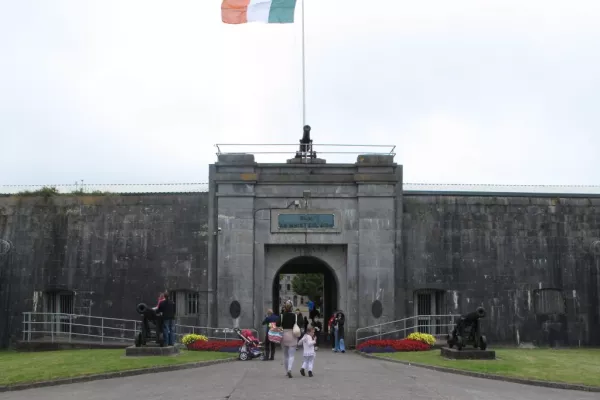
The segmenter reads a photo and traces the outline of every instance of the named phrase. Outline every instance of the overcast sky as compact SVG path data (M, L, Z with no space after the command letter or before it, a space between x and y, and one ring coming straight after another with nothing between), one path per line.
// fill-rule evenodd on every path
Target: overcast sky
M305 0L307 115L315 143L396 144L396 161L404 166L405 182L528 184L600 184L600 0L427 0L415 1ZM302 133L301 66L301 25L223 25L220 18L220 0L1 0L0 9L0 184L70 183L82 179L89 183L206 182L208 164L216 161L214 143L297 143ZM355 162L356 155L328 156L329 161ZM284 161L285 155L259 157L259 161Z

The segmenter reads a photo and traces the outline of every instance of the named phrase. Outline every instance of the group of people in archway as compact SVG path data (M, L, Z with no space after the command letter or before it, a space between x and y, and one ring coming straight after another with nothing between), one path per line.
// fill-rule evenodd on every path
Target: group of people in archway
M323 332L323 326L320 320L320 313L316 308L314 303L309 302L309 314L311 322L307 318L303 317L299 309L293 310L293 303L289 300L283 305L280 316L269 309L262 324L267 326L265 334L265 361L274 360L276 343L269 341L269 325L274 323L283 329L283 336L281 341L286 375L291 379L295 352L302 344L304 360L300 372L304 377L306 370L312 378L315 355L315 351L318 351L319 338ZM344 336L345 314L341 311L335 311L328 321L328 331L330 340L332 344L332 351L345 353ZM299 337L294 336L293 330L296 323L302 329Z

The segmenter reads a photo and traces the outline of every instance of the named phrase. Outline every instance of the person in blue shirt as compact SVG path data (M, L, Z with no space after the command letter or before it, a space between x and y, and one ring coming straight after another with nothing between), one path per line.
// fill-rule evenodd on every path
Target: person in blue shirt
M278 315L274 314L272 309L268 309L265 318L262 323L262 325L266 325L265 340L265 361L274 360L274 358L276 343L269 341L268 333L269 329L269 324L275 322L273 323L277 323L279 319Z

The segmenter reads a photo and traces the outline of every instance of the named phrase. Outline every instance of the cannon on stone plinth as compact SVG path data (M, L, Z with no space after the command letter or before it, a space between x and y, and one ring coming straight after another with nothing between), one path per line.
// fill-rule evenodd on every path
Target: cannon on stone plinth
M482 333L480 320L485 317L486 313L482 307L478 307L475 311L461 316L457 322L451 333L447 335L447 343L449 348L453 348L455 346L459 350L469 344L473 345L474 348L478 348L485 351L487 347L487 342L486 338Z
M141 330L137 335L135 339L135 347L145 346L150 341L155 341L160 347L164 347L163 326L163 318L156 310L148 306L144 303L139 303L135 310L142 316L142 326Z

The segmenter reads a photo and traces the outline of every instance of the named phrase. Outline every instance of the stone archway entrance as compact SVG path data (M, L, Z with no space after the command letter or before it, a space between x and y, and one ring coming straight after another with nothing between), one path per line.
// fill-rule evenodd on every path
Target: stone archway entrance
M280 276L308 274L322 275L323 283L321 294L318 298L311 299L318 304L321 311L320 319L323 324L323 339L327 339L327 322L329 318L335 311L339 309L339 286L335 274L330 266L322 260L313 256L298 256L285 263L281 267L275 274L272 287L272 308L278 314L283 303L288 298L282 298L281 294L290 291L284 286L291 285L291 282L283 282ZM294 307L300 307L300 301L294 302Z

